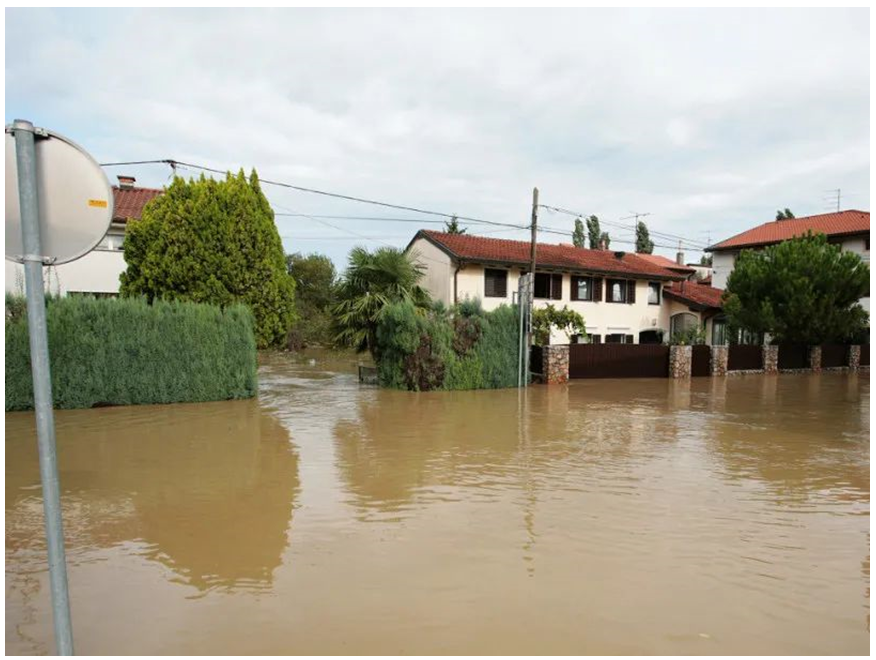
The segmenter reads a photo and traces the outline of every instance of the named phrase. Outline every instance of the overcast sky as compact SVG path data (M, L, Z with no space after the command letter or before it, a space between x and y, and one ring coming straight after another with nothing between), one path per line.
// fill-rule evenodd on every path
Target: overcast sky
M643 212L651 229L688 238L688 261L700 257L694 247L773 219L778 207L790 207L798 216L822 212L831 206L829 189L842 188L842 207L869 210L869 10L671 10L404 11L312 10L238 11L6 10L6 121L21 117L74 138L101 161L172 158L221 168L256 167L262 177L320 189L503 222L528 223L533 185L540 187L541 201L616 222L633 212ZM277 217L287 251L326 252L341 266L352 245L406 244L421 225L357 220L327 220L342 229L377 240L368 241L304 217ZM416 215L285 190L265 188L277 212L410 218ZM110 169L108 174L134 174L141 185L161 186L168 182L169 168L158 165ZM575 218L543 211L540 224L570 230ZM606 227L614 237L613 246L630 249L631 230ZM525 232L505 231L493 237L525 238ZM544 242L564 242L561 236L545 234Z

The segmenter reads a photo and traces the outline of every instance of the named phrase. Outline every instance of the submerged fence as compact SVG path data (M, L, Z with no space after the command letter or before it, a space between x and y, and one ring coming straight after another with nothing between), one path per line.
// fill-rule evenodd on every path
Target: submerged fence
M569 378L620 378L643 377L667 377L669 373L669 357L670 347L661 345L625 344L571 344L569 348Z
M736 372L775 373L783 371L820 371L824 369L857 371L861 367L869 370L869 345L849 345L827 344L819 346L789 345L670 346L647 344L573 344L533 347L531 358L532 373L546 382L553 383L565 382L570 378L678 378L718 376Z

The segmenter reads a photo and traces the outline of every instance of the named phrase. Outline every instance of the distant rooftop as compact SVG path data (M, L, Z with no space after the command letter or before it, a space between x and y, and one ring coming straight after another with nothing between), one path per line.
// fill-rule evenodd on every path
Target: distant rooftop
M718 251L773 244L804 234L808 231L834 236L841 236L870 233L870 212L856 210L843 211L798 218L768 222L731 237L707 248L707 251Z

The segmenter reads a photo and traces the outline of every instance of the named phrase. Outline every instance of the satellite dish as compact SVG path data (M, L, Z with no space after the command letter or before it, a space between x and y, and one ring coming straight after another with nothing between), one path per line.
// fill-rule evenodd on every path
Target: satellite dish
M65 137L43 129L35 129L35 145L41 252L47 263L61 264L76 260L94 249L107 233L112 220L114 203L111 186L100 166L84 149ZM5 143L5 165L6 171L5 194L5 255L7 260L23 263L23 254L15 139L7 128Z

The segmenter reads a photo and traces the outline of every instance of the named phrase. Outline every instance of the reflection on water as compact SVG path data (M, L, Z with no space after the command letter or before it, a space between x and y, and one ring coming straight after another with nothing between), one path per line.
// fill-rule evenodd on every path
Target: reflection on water
M567 388L415 394L358 387L349 358L317 355L315 361L276 355L264 359L260 401L64 412L57 416L77 650L98 653L835 653L861 653L869 648L869 377L832 374L714 379L575 382ZM7 652L44 652L52 649L36 452L30 415L7 414Z

